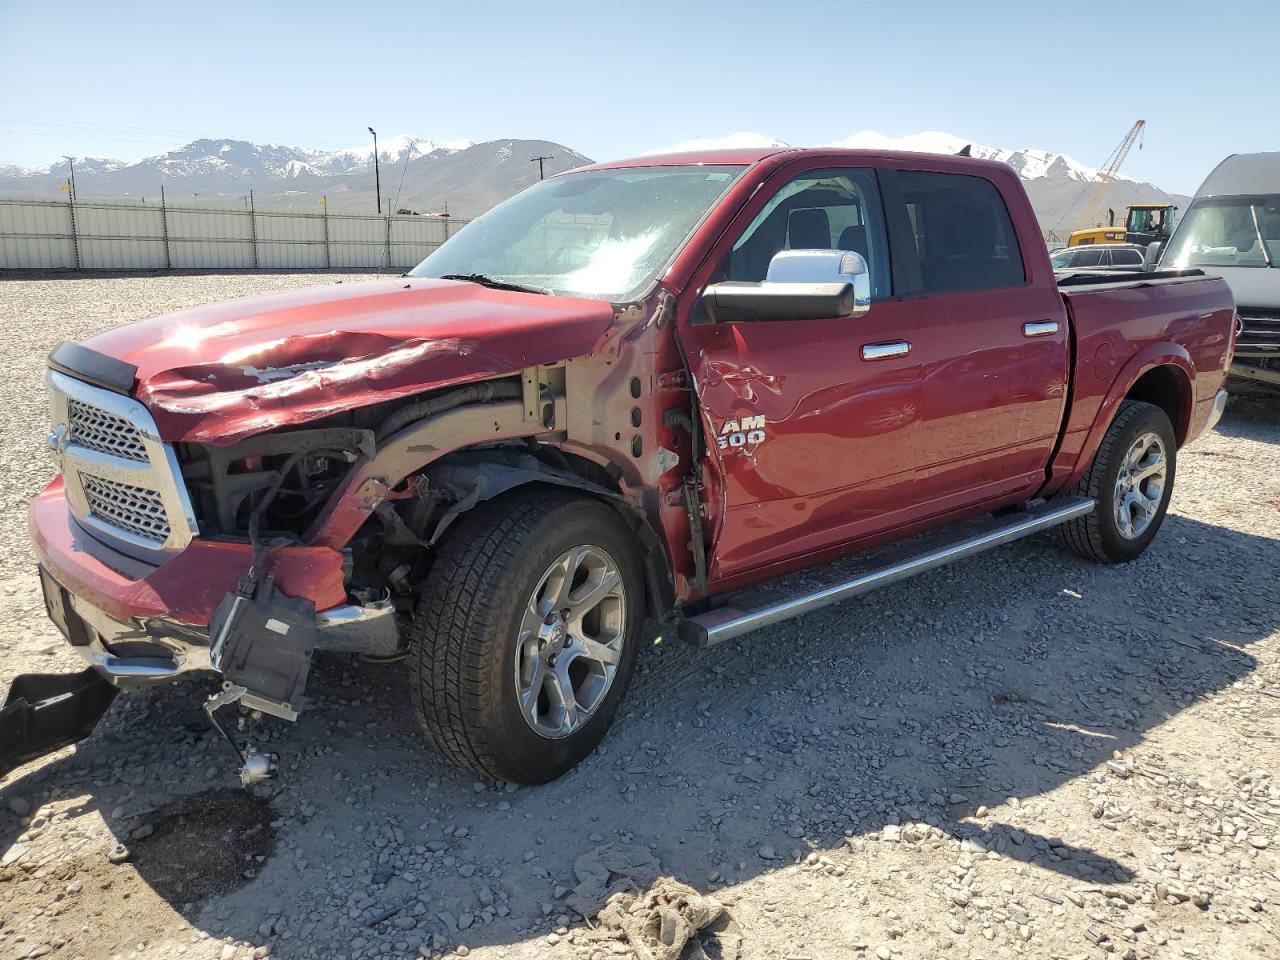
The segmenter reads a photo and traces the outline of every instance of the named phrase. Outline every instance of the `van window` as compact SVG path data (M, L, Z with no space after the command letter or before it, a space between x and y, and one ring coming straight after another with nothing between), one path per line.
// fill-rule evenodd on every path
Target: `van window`
M1271 268L1280 267L1280 195L1264 195L1255 197L1202 198L1195 200L1173 237L1160 263L1176 269L1191 267L1236 267Z
M920 264L925 294L998 289L1024 284L1025 276L1020 250L1008 210L998 190L990 181L976 176L900 170L898 174Z
M779 188L736 241L728 258L712 280L760 281L765 278L771 258L780 251L795 249L821 249L855 251L865 257L870 270L872 300L891 296L888 248L877 180L873 170L860 168L813 171L797 175Z

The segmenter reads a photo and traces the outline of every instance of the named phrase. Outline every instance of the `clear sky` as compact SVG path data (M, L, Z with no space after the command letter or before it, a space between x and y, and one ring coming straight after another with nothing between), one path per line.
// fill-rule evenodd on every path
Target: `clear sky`
M370 124L384 137L404 132L441 140L514 137L558 141L600 160L690 139L750 130L797 144L830 142L868 128L893 136L942 129L990 146L1045 148L1100 167L1136 118L1148 120L1144 150L1132 152L1123 173L1189 194L1217 161L1229 153L1280 149L1280 108L1275 81L1280 0L969 0L740 0L736 2L567 0L471 0L467 2L170 2L0 0L0 161L38 167L66 154L138 159L204 135L334 149L365 143Z

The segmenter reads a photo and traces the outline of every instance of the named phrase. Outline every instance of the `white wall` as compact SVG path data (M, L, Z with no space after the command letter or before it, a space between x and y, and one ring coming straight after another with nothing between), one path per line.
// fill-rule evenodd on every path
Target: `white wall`
M412 268L468 221L418 216L360 216L107 203L24 200L0 200L0 269L324 269Z

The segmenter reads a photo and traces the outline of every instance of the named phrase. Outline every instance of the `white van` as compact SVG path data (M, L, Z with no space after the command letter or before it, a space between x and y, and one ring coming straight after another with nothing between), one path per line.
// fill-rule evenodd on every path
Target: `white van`
M1232 289L1241 322L1229 386L1234 392L1280 396L1280 152L1231 155L1220 163L1208 176L1160 256L1160 269L1200 268L1207 273L1223 277Z

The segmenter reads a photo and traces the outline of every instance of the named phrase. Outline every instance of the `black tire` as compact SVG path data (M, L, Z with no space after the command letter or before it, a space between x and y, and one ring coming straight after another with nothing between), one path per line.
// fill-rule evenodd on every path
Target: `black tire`
M522 784L541 784L561 776L588 755L603 738L629 685L640 643L640 628L644 615L643 581L632 534L614 509L599 501L556 488L527 487L479 506L457 521L438 553L420 595L410 641L410 685L415 707L429 744L452 762L498 780ZM559 737L544 736L527 720L520 706L515 664L521 621L545 574L556 559L580 546L603 550L616 564L623 590L621 648L616 670L589 718L571 732Z
M1092 463L1076 488L1077 495L1093 497L1098 506L1089 514L1058 527L1060 542L1067 548L1085 558L1109 564L1128 562L1142 554L1158 532L1168 508L1176 473L1176 441L1172 425L1166 413L1159 407L1141 401L1124 401L1103 439ZM1125 536L1117 516L1117 483L1126 455L1139 438L1153 432L1163 445L1166 467L1159 504L1146 527L1135 536Z

